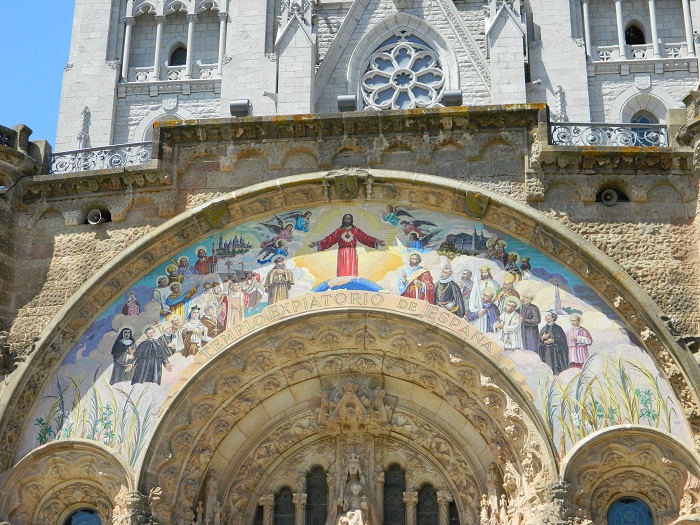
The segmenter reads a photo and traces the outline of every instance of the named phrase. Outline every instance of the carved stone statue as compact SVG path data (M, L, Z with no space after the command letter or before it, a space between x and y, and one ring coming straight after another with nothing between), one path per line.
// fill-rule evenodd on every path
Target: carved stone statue
M337 503L342 506L342 512L337 521L338 525L370 525L370 510L368 501L366 496L362 494L362 487L358 481L352 481L349 485L349 494Z
M345 470L338 489L334 512L329 512L327 525L371 525L373 516L381 516L377 511L377 505L372 493L366 482L365 477L361 469L359 457L354 453L349 456Z

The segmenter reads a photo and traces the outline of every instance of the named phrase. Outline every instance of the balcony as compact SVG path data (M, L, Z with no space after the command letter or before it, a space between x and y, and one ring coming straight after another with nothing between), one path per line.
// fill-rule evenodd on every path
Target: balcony
M665 147L669 146L668 137L668 130L666 124L630 124L608 123L554 123L550 124L550 144L556 146L639 147Z
M597 62L607 62L625 60L648 60L671 59L680 59L689 57L688 48L685 42L671 43L660 44L661 57L654 57L653 45L651 43L636 45L625 45L626 59L621 56L619 45L601 46L591 46L592 61Z
M152 157L152 142L147 142L125 144L53 153L51 157L51 166L50 173L59 174L108 169L136 166L148 163Z
M623 76L638 73L651 73L659 75L674 71L684 71L695 75L698 71L698 59L690 54L686 42L659 43L660 56L654 57L653 44L625 45L625 57L620 53L620 45L591 46L591 61L588 65L588 76L592 77L598 74L619 74Z

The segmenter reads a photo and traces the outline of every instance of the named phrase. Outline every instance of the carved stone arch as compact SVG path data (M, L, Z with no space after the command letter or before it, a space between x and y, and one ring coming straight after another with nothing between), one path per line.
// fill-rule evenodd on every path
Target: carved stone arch
M371 54L388 38L400 30L408 30L429 44L434 52L438 54L443 65L447 81L445 89L458 89L460 86L459 67L455 52L449 40L444 37L441 33L425 20L405 12L400 12L376 25L362 37L353 51L347 67L348 90L358 94L358 104L362 99L360 91L360 79Z
M295 488L294 474L273 475L271 469L285 453L295 453L321 435L340 436L348 433L398 438L417 447L443 470L441 487L452 479L449 489L457 495L469 489L470 502L483 487L489 464L498 463L504 476L509 466L519 478L518 490L508 497L515 498L536 496L556 474L555 453L536 412L522 386L500 370L509 368L506 358L489 355L488 346L466 341L432 326L429 344L417 346L409 353L406 345L395 345L399 333L420 333L420 323L389 312L357 311L357 315L335 314L329 310L288 319L220 348L215 339L206 355L202 352L185 376L190 378L169 401L140 469L142 486L162 486L163 496L158 512L173 520L172 510L180 501L185 507L175 511L182 515L202 492L206 471L216 471L220 487L229 487L230 497L246 507L237 510L251 520L256 498L250 503L246 495L270 493L284 478ZM531 454L537 457L536 471L529 479L521 466ZM517 422L523 433L512 444L506 428ZM482 481L465 479L456 485L466 472L474 472ZM306 337L303 350L297 343L299 327ZM475 369L481 376L477 382L469 377ZM392 329L384 333L388 314ZM323 397L324 387L336 397ZM232 487L228 480L246 480ZM441 480L434 474L425 479Z
M479 151L468 160L481 160L488 158L488 154L495 149L503 146L509 150L510 155L514 155L517 153L515 145L509 140L503 137L496 137L489 140L483 141L479 146Z
M596 195L605 189L612 188L622 192L633 202L644 202L646 199L646 193L645 188L636 186L631 184L623 178L615 178L607 178L601 182L595 190Z
M658 86L652 86L648 89L642 90L635 86L627 89L617 96L611 105L606 111L610 122L628 123L636 111L640 109L646 109L655 115L663 125L666 121L666 110L673 108L680 108L685 107L671 96L671 94L663 88Z
M198 14L203 12L207 10L210 10L218 12L221 10L220 2L217 0L196 0L194 12Z
M655 518L655 523L668 524L697 510L697 488L700 484L700 457L669 433L649 427L632 425L599 431L577 444L562 461L562 479L571 484L573 500L590 518L597 522L605 520L610 504L623 497L635 497L648 504Z
M137 17L137 18L145 14L158 14L157 10L157 6L152 1L146 0L145 1L135 2L133 4L130 16Z
M284 169L314 169L314 167L318 167L319 159L316 149L300 146L285 151L281 161L281 167ZM299 162L299 168L294 164Z
M98 442L84 439L75 439L70 441L53 441L33 451L22 459L0 485L0 514L9 520L24 523L57 523L58 518L80 507L88 507L96 511L105 524L115 512L119 512L120 495L135 491L130 467L120 455Z
M193 0L169 0L164 3L163 10L164 14L168 15L176 12L181 11L186 14L195 12L194 9Z
M559 179L551 181L544 189L545 200L550 201L557 201L559 192L575 192L579 199L583 200L585 202L594 202L596 193L593 187L591 190L591 195L585 195L584 189L573 181L567 181Z
M190 120L195 118L191 112L185 108L180 106L179 105L175 111L167 111L161 106L156 109L150 110L149 113L142 118L137 126L133 128L130 134L130 140L137 142L142 141L146 138L148 132L153 126L155 122L164 117L170 117L181 120Z
M629 28L632 25L637 25L643 32L646 42L649 43L651 42L651 33L649 17L642 12L636 12L634 13L625 15L623 19L623 25L625 29Z
M683 192L673 181L659 181L649 186L646 193L647 202L662 203L675 203L686 202Z

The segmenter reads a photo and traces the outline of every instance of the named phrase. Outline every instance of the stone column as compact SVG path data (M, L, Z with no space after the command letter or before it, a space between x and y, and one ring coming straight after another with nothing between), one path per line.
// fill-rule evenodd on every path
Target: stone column
M263 525L273 525L274 501L274 494L268 494L260 497L257 503L263 507Z
M656 14L655 4L655 0L648 0L651 31L651 35L653 47L653 52L654 58L660 58L659 40L658 36Z
M166 16L160 15L155 17L157 25L156 34L154 66L152 73L151 80L157 81L160 80L160 75L162 55L162 37L164 25L166 20Z
M453 501L453 497L450 491L444 490L437 490L437 500L439 504L439 521L438 525L449 525L449 503Z
M417 512L418 492L403 492L403 500L407 509L405 514L406 518L406 525L416 525L417 521Z
M226 39L227 25L228 13L218 13L219 25L219 36L218 59L218 67L217 76L220 77L222 76L222 71L226 47Z
M123 51L122 64L122 81L128 81L128 77L129 59L131 43L132 28L135 24L135 17L124 17L125 28L124 47Z
M185 70L184 78L187 79L193 78L191 77L192 71L192 62L194 39L194 28L198 18L196 14L187 14L188 25L187 48Z
M383 470L376 475L375 480L375 498L377 502L378 512L383 513L383 499L384 491L385 475ZM378 521L383 522L383 516L384 515L380 516Z
M685 34L688 50L688 56L693 57L695 56L694 42L693 37L693 31L691 15L689 0L682 0L683 16L684 22Z
M625 38L625 33L622 10L622 0L615 0L616 22L617 26L618 40L620 59L626 60L627 56Z
M293 503L295 508L295 512L294 525L305 525L305 512L307 501L307 493L293 493Z
M590 14L589 13L589 0L582 0L583 21L584 29L584 33L585 47L587 55L593 59L592 55L591 46Z

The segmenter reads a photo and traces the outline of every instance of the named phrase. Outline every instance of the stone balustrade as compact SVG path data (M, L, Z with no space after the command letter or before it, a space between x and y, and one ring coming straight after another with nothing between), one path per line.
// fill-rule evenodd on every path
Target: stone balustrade
M141 165L150 161L152 153L152 143L148 142L125 144L61 152L57 152L52 155L51 173L67 173L118 168Z
M599 123L566 123L552 123L550 130L550 143L555 146L612 146L625 147L629 146L644 147L668 147L668 130L665 124Z

